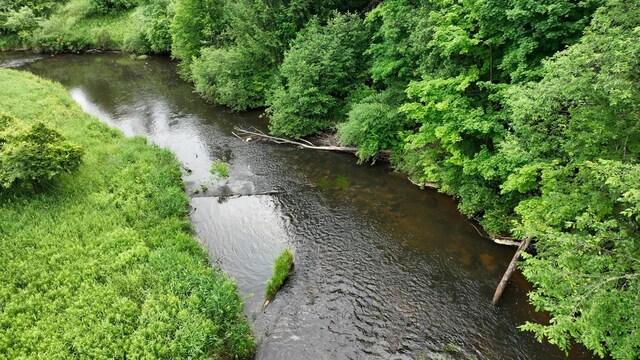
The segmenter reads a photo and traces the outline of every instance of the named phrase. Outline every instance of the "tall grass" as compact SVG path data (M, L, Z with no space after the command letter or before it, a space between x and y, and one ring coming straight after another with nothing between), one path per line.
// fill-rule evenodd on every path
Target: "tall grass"
M63 87L24 72L0 69L0 112L7 112L27 123L42 120L85 149L84 163L76 174L62 176L43 193L36 194L25 189L13 189L0 192L0 358L209 358L252 357L255 347L249 324L243 315L243 305L236 292L236 285L219 269L208 266L206 256L191 235L186 210L187 203L178 165L171 153L150 145L142 138L127 139L118 131L85 114L70 98Z
M16 29L17 32L0 32L0 50L4 50L20 48L31 48L39 51L52 52L69 52L93 49L118 50L123 48L125 38L136 26L136 20L131 15L134 10L113 12L104 14L96 12L95 8L89 0L70 0L65 5L61 6L49 16L31 19L36 23L35 27L31 26L31 22L25 23L25 29ZM0 23L0 28L4 24Z
M266 282L266 300L269 301L273 299L278 291L293 271L294 261L294 256L291 249L287 247L276 260L274 264L272 277Z

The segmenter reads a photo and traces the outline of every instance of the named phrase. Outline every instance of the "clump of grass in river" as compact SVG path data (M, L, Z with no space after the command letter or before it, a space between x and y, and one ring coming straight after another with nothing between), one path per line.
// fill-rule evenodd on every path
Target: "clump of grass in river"
M293 271L294 263L294 256L291 249L287 247L276 260L274 264L272 277L266 282L266 300L271 301L278 291Z
M212 163L210 170L211 173L216 176L223 179L228 178L229 174L229 171L228 164L220 160L217 160Z

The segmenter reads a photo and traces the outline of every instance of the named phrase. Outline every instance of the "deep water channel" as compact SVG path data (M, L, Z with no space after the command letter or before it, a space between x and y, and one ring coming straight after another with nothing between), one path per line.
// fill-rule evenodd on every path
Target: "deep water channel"
M545 321L545 317L527 304L528 283L516 272L498 308L490 306L491 296L515 249L495 244L482 237L466 218L458 213L454 200L432 191L421 190L383 165L358 165L352 155L306 150L264 142L245 143L232 135L234 125L266 129L266 119L259 117L259 112L240 113L205 104L177 74L175 63L161 56L136 61L126 55L108 54L45 56L0 54L0 62L22 68L65 85L73 98L87 112L122 130L127 136L140 135L174 152L185 169L184 174L194 230L213 261L235 278L260 342L257 359L280 359L564 359L565 355L551 345L537 343L531 334L517 330L526 321ZM295 274L263 313L264 283L269 277L274 258L287 246L293 247L296 257ZM228 180L216 180L208 170L216 158L230 163ZM578 348L569 355L574 359L592 359L588 353Z

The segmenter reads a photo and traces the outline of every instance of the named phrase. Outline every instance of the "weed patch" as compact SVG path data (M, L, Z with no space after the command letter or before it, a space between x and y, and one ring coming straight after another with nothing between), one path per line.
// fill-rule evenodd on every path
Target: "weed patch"
M267 281L266 286L266 299L269 301L273 299L273 298L293 271L294 261L294 256L292 251L290 248L286 248L276 260L274 264L273 273L272 277Z

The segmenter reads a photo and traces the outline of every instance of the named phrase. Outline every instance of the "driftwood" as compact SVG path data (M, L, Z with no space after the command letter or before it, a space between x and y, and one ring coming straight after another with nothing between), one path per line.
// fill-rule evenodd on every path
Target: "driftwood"
M492 237L491 240L498 244L519 247L522 243L522 241L518 241L513 239L514 238L506 237Z
M491 240L495 243L502 245L515 246L517 247L521 245L522 241L517 241L512 238L508 237L503 237L497 236L491 237L486 235L477 228L473 223L474 222L469 222L472 227L477 231L479 235L483 237Z
M359 149L355 147L329 146L318 146L304 139L294 140L271 136L255 128L249 130L238 127L234 127L235 132L231 133L235 136L247 142L251 142L254 138L266 140L280 144L289 144L298 146L302 148L318 150L336 151L340 152L353 153L355 154Z
M498 303L511 276L515 269L517 260L521 257L521 252L525 251L531 242L531 238L525 238L520 244L500 282L493 297L492 302L494 306Z
M421 183L413 181L410 177L406 178L413 184L422 188L427 188L436 190L439 188L437 184L432 182L421 182Z
M193 198L236 198L244 196L255 196L274 195L281 194L285 192L281 190L267 190L269 191L259 192L247 193L245 194L241 193L219 194L208 194L204 192L202 194L198 193L193 194Z

